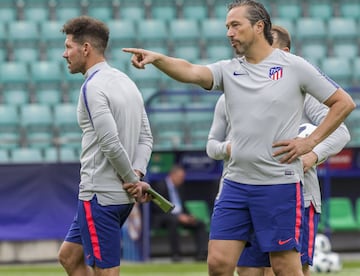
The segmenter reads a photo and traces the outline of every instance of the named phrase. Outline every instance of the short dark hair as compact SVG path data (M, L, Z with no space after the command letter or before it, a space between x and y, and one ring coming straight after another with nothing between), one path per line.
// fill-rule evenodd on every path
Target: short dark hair
M81 16L71 19L64 24L61 31L67 35L73 35L73 40L78 43L82 44L88 41L91 45L101 53L104 53L107 47L108 42L109 38L109 28L103 22L91 17L87 16Z
M287 47L290 51L291 47L291 37L288 31L284 28L280 26L276 25L274 25L271 30L272 32L276 32L278 39L278 43L281 49Z
M236 7L243 6L247 6L248 8L248 19L253 27L258 21L263 21L264 25L264 34L265 38L271 46L273 43L273 37L271 33L271 31L272 25L270 16L263 4L259 2L252 0L235 0L234 2L229 4L228 7L228 11Z

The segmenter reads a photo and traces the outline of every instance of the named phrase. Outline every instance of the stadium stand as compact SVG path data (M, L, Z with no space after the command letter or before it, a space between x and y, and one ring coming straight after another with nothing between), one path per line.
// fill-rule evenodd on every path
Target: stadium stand
M145 102L180 102L183 108L195 99L193 95L171 96L154 96L158 90L165 89L170 91L191 90L194 86L173 81L150 66L144 72L131 67L129 54L121 52L122 47L143 47L203 64L225 58L231 58L233 53L226 37L225 19L228 1L195 0L188 3L180 0L175 1L155 0L142 1L134 0L117 0L58 1L52 0L26 1L0 1L0 43L3 47L0 52L0 104L11 105L21 110L23 105L34 103L49 106L53 113L58 105L77 103L79 91L84 76L70 74L62 57L64 36L60 31L66 19L82 14L86 14L97 17L107 23L111 32L109 48L107 55L110 63L126 73L136 81L143 95ZM328 0L316 1L284 0L268 1L261 1L269 10L273 19L273 23L287 28L292 35L293 43L292 52L299 54L322 69L329 76L346 88L360 85L360 60L358 47L359 37L357 31L360 15L360 7L356 1L348 0L341 4ZM180 138L182 146L205 138L205 130L197 133L184 132L183 136L175 131L173 135ZM11 134L16 141L14 145L27 145L28 134L22 133L17 135ZM352 115L348 120L355 142L358 131L354 123L356 115ZM60 132L54 131L54 141L67 140L63 137L59 139ZM202 97L201 101L215 102L217 97ZM171 119L170 114L180 112L175 109L166 111ZM161 138L169 140L171 136L170 131ZM66 135L74 137L79 134L78 130ZM153 111L151 117L158 120L153 107L149 106ZM155 130L158 122L151 122ZM55 124L54 129L59 129Z

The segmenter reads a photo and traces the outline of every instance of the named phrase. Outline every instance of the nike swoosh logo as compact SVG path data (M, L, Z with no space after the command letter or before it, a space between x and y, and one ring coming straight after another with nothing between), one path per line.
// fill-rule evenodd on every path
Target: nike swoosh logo
M235 71L233 73L234 76L247 75L247 73L242 73Z
M293 239L291 238L290 238L286 240L279 240L278 243L279 245L283 245L291 241Z

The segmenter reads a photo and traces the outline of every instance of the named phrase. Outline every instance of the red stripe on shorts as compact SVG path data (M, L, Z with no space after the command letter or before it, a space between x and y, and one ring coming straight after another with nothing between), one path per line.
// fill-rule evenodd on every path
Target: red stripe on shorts
M299 182L297 183L296 184L296 209L295 234L295 239L298 243L299 242L300 234L301 223L302 219L301 204L301 183Z
M90 202L85 200L84 205L86 220L88 225L88 229L90 234L90 238L93 249L94 255L94 257L100 260L102 260L100 249L99 242L97 234L95 225L92 214Z
M311 204L310 203L309 212L309 223L308 227L309 229L308 246L308 256L311 258L313 256L314 238L315 234L314 219L315 210L313 205Z

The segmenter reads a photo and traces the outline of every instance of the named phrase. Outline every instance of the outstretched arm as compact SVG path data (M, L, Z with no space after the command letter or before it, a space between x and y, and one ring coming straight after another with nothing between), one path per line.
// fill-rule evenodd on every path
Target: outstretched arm
M206 89L211 89L213 82L213 77L211 72L209 68L203 65L199 65L193 64L183 59L176 58L167 56L160 53L155 52L137 48L123 48L123 52L133 53L131 60L133 66L139 69L144 69L146 64L152 64L160 70L165 73L172 78L180 82L188 83L192 83L200 86Z

